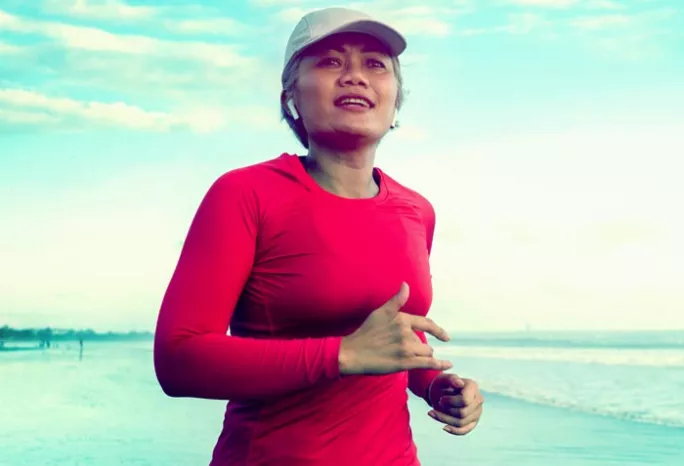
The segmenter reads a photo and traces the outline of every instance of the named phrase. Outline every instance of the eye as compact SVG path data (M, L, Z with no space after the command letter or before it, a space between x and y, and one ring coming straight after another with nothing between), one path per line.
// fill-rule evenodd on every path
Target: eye
M379 68L383 69L387 67L386 66L385 63L377 59L372 58L368 60L368 66L372 68Z
M322 58L318 63L318 66L324 67L337 66L341 65L341 60L335 57L324 57L326 58Z

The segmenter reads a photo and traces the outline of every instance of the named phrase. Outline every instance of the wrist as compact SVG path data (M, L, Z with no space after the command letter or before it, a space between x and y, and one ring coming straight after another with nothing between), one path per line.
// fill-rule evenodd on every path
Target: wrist
M433 378L430 382L427 387L425 399L428 405L432 408L434 408L431 397L431 393L433 385L437 379L441 374L439 374Z
M342 338L338 355L339 372L341 376L350 375L352 372L351 365L351 355L345 338Z

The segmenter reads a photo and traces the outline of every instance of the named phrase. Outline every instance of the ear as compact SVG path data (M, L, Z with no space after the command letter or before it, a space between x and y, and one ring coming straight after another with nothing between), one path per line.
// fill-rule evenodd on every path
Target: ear
M293 99L289 99L287 102L286 106L289 111L290 114L294 120L298 120L299 119L299 115L295 106L294 103Z
M398 110L395 109L394 115L390 126L390 129L394 129L397 127L398 123L397 118Z

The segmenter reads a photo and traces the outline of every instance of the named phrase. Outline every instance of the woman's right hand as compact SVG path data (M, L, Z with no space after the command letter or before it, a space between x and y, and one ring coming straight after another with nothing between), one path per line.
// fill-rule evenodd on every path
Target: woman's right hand
M433 357L433 349L428 345L423 343L416 334L416 330L428 333L442 341L449 341L449 337L445 330L428 318L399 312L406 303L409 295L409 286L402 282L399 292L382 306L371 313L355 332L342 338L339 356L340 370L341 375L370 374L384 374L419 368L441 370L446 370L452 367L451 362L438 360Z

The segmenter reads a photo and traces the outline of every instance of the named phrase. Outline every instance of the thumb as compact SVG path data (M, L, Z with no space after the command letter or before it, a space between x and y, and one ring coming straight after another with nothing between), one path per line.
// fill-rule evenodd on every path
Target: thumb
M402 282L399 291L384 305L389 309L397 312L405 305L408 300L409 294L409 287L406 282Z
M464 388L466 384L465 380L455 374L451 374L448 378L448 385L453 388L460 390Z

